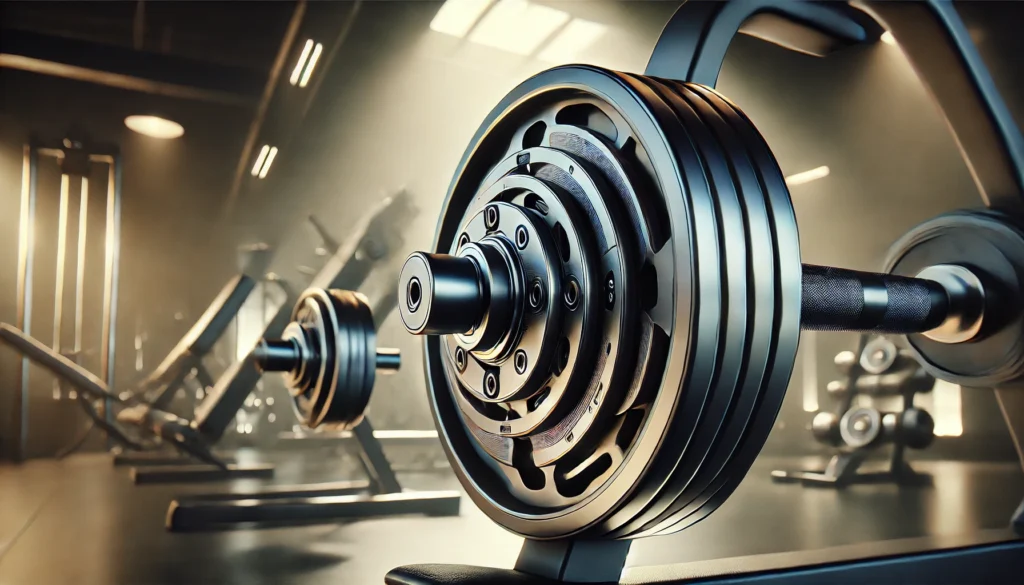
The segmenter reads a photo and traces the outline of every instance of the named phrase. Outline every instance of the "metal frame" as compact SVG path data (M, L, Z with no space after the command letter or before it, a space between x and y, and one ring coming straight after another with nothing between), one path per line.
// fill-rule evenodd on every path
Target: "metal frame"
M623 571L623 581L634 584L687 585L705 584L782 585L818 585L822 583L926 583L938 585L961 585L965 583L1016 584L1020 582L1024 542L1005 530L994 530L968 535L887 540L816 550L737 557L670 565L628 568ZM551 571L543 571L534 566L528 571L519 561L513 570L460 565L414 565L393 570L384 579L388 585L456 584L461 585L523 584L544 585L569 581L553 575L559 557L549 558ZM596 565L608 564L606 556L614 553L614 547L581 547L577 545L578 565L584 567L587 561ZM540 549L533 556L539 560L544 552L555 552L554 547L534 544L529 548ZM577 582L596 582L586 579L586 574L577 573Z
M122 189L122 163L119 151L111 146L86 153L88 163L108 164L105 231L105 249L102 327L100 353L101 365L100 377L108 387L113 387L114 378L120 249L120 228ZM19 227L17 292L17 327L27 335L31 335L32 319L33 273L37 193L39 157L51 157L63 162L73 147L62 145L50 145L32 141L24 147ZM57 278L55 285L54 324L54 351L62 353L61 334L63 330L63 286L65 274L67 227L71 172L62 169L59 211ZM82 351L85 246L87 241L88 177L82 174L82 201L79 211L78 258L75 295L74 348L76 355ZM15 461L26 459L30 394L29 358L23 357L18 362L17 383L14 397L15 427ZM110 415L111 402L107 400L105 405L106 421L112 422Z
M287 526L334 523L358 518L418 514L433 516L453 516L459 513L460 493L456 491L434 491L414 492L404 491L396 476L368 419L364 418L352 431L352 436L358 441L360 462L369 480L280 487L255 492L202 494L179 497L170 504L167 515L167 529L173 532L221 530L234 527Z

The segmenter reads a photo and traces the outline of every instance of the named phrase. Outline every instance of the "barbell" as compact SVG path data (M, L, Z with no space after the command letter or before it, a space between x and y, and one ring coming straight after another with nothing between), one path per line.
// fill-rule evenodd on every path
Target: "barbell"
M1023 145L952 7L937 1L856 4L753 0L745 2L687 2L667 25L644 76L577 64L543 71L514 88L488 115L464 151L445 200L433 248L408 256L397 290L401 320L410 333L423 336L429 403L450 463L471 499L496 523L529 539L624 539L675 532L702 520L724 502L743 478L773 427L792 372L801 330L864 331L902 335L927 374L968 387L1010 388L1024 379L1024 229L1020 222ZM713 88L729 41L756 16L758 27L785 18L816 33L776 41L812 44L809 53L868 40L888 24L908 55L934 89L989 208L946 213L915 228L892 246L880 273L802 264L796 218L783 175L767 143L744 112ZM259 350L264 367L291 370L295 391L323 413L321 394L334 385L329 340L335 329L318 323L315 344L296 331L288 345L268 344ZM366 349L362 369L372 371L374 350ZM797 29L777 28L756 33L768 38ZM851 419L849 427L861 434L872 426ZM929 425L903 420L923 436Z
M801 264L795 215L783 175L763 137L737 106L708 86L575 64L542 72L518 86L493 110L465 152L443 209L434 251L411 254L399 279L399 311L408 331L424 336L431 405L452 463L472 499L497 523L528 538L629 538L675 532L695 523L717 508L738 484L768 437L789 382L801 329L904 334L930 374L968 386L1010 385L1024 375L1020 312L1024 235L1013 216L992 210L956 212L925 223L892 246L884 273L872 273Z
M352 428L361 421L371 396L377 372L392 373L400 368L400 355L398 349L378 348L376 344L376 331L372 313L366 298L358 293L337 289L328 290L312 288L301 294L292 311L291 320L280 339L260 339L250 356L262 372L282 372L298 418L307 427L313 429L323 425L342 430Z

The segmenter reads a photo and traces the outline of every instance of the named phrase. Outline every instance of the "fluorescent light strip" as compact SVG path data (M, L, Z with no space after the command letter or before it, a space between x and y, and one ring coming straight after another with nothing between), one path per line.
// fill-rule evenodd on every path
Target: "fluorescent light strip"
M270 150L270 145L264 145L261 150L259 154L251 171L251 175L255 177L259 174L261 168L266 160Z
M792 175L785 178L787 185L791 187L804 184L827 177L830 173L830 170L828 166L822 166Z
M258 177L262 179L266 177L275 158L278 152L278 147L271 147L269 152L265 163L259 173Z
M431 30L460 38L465 37L479 19L493 4L495 0L448 0L442 6L430 23Z
M312 39L308 39L306 42L294 69L290 77L290 84L294 86L299 82L300 76L305 65L308 57L313 48L314 43Z
M323 45L317 42L305 70L299 83L299 88L306 88L314 69L323 50Z

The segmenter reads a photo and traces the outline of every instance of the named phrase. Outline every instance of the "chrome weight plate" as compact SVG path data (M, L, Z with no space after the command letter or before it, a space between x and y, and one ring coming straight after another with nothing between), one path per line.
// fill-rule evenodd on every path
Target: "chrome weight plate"
M791 372L799 330L800 262L794 216L782 176L761 137L736 108L707 88L626 75L594 67L572 66L545 71L515 88L489 115L470 143L450 187L432 254L410 262L402 280L441 285L446 258L463 258L477 265L477 305L495 304L490 291L513 301L506 336L478 347L489 326L490 312L469 327L426 338L425 349L432 410L449 459L470 496L487 515L510 530L531 538L626 537L678 530L709 513L733 490L768 435ZM529 285L537 280L547 294L542 311L530 303ZM398 303L405 323L426 323L404 303ZM489 246L501 252L486 258L472 250ZM517 364L518 349L537 355ZM493 264L509 278L489 276ZM498 383L489 389L487 370Z

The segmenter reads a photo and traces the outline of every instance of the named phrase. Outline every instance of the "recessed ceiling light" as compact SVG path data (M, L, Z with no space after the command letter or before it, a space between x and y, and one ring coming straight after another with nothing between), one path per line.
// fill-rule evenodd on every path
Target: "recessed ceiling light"
M881 35L880 40L883 42L890 45L895 45L896 41L894 37L891 32L886 31Z
M591 21L580 19L574 19L559 32L551 42L537 55L540 60L552 63L570 63L578 60L580 55L587 49L594 45L607 31L607 26Z
M151 137L159 139L173 139L181 137L184 133L184 129L182 125L176 122L156 116L146 115L132 115L125 118L124 123L130 129L138 133Z
M566 12L545 6L531 3L524 0L504 0L496 4L469 33L468 41L525 56L530 55L553 33L568 22L571 17Z
M447 0L442 6L430 23L430 30L461 38L466 35L484 12L490 7L494 0Z

